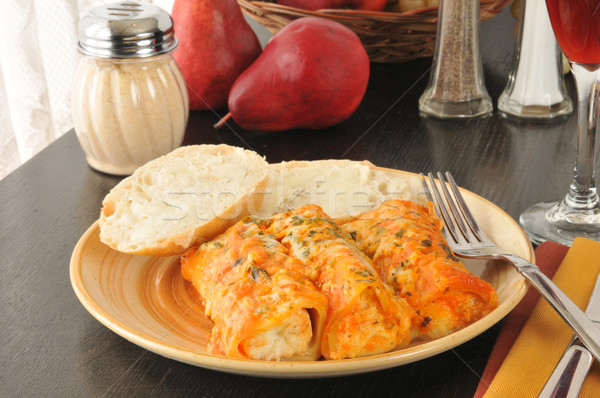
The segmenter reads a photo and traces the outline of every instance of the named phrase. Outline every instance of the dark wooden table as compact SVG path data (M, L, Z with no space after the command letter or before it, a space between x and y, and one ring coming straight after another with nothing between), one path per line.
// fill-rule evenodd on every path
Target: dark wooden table
M2 327L0 333L0 391L2 396L180 396L237 397L276 396L288 397L324 396L469 397L473 394L499 331L500 324L453 350L413 364L357 376L308 380L285 380L244 377L202 369L158 356L127 341L100 324L79 303L70 285L69 274L70 255L78 239L97 218L103 197L120 180L89 170L74 132L71 131L0 182L0 283ZM574 117L548 124L522 124L503 119L496 113L487 119L450 121L430 120L419 117L417 102L427 83L431 58L401 64L373 65L368 91L358 111L346 122L323 131L249 132L236 127L215 132L211 126L219 117L209 112L192 112L185 143L226 143L250 148L265 156L270 163L284 160L332 158L367 159L378 165L410 171L451 170L459 184L494 202L515 218L528 206L539 201L559 198L566 192L573 170L576 122ZM514 48L514 20L506 10L497 17L482 24L482 52L487 89L495 102L505 86ZM567 83L572 94L574 85L569 77Z

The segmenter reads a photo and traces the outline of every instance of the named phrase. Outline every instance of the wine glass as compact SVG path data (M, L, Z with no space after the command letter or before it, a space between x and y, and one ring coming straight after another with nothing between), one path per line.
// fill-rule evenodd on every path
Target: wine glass
M534 205L521 214L520 222L532 241L537 244L549 240L570 245L575 237L582 236L595 240L600 240L600 201L597 193L594 176L595 154L595 141L598 128L600 81L600 0L545 0L554 33L561 49L568 59L577 86L578 106L578 127L577 152L573 180L566 196L559 202L547 202Z

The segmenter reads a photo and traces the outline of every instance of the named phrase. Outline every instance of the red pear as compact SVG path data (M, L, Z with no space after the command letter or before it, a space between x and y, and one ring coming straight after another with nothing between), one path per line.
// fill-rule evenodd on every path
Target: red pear
M285 5L291 7L308 10L331 9L343 8L346 0L277 0L277 4Z
M387 0L357 0L355 3L354 8L361 10L383 11L386 8L387 4Z
M238 77L231 89L228 102L231 115L238 125L249 130L279 131L294 128L319 129L334 125L348 118L360 104L367 87L369 76L369 58L358 36L352 31L340 23L317 17L306 17L295 20L282 29L269 41L263 52L251 66Z
M175 0L172 12L176 34L179 44L174 56L181 70L188 89L191 109L198 110L220 109L226 106L229 91L234 81L258 56L262 50L259 40L244 18L241 9L236 0Z
M286 5L292 7L309 10L330 9L347 8L363 10L380 11L384 10L387 4L387 0L277 0L277 4Z

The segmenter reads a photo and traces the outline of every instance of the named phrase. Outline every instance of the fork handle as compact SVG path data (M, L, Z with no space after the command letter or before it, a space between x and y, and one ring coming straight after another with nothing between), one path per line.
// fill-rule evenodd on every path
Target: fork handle
M587 349L578 344L578 338L574 338L564 353L546 384L537 398L577 398L587 374L593 362L593 358Z
M518 256L508 254L501 256L514 264L519 273L525 277L530 283L554 309L570 327L584 345L596 359L600 361L600 328L561 290L535 265Z

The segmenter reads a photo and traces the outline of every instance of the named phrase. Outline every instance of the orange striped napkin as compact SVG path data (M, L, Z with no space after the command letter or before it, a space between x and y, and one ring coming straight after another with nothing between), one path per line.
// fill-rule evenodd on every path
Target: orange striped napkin
M476 398L488 398L537 397L571 339L571 330L544 300L539 300L539 293L530 289L522 301L506 318L475 395ZM570 248L549 241L536 248L536 257L538 265L579 307L585 309L600 270L600 243L578 237ZM600 366L595 362L579 397L600 397Z

